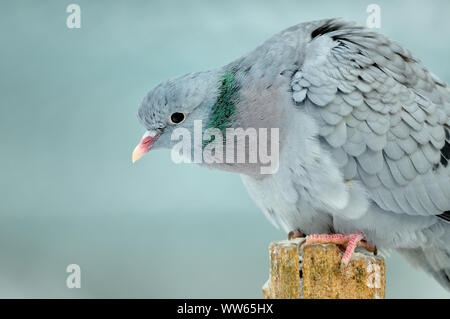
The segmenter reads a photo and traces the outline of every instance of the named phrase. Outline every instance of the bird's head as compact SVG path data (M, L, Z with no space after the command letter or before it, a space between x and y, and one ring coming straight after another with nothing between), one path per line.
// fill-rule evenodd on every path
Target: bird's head
M184 128L192 132L194 125L194 120L208 120L210 108L213 103L214 105L217 79L217 73L210 71L205 72L191 73L161 83L150 91L143 100L138 111L138 118L141 124L145 127L146 131L141 140L134 150L132 156L132 161L135 162L151 149L162 148L170 148L177 143L171 139L172 132L177 128Z

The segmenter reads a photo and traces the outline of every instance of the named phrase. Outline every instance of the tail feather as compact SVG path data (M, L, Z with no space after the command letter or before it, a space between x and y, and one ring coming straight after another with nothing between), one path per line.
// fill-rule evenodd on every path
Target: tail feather
M443 287L450 292L450 252L445 248L433 246L425 247L413 249L398 249L398 252L402 255L414 266L420 267L435 278L440 284Z

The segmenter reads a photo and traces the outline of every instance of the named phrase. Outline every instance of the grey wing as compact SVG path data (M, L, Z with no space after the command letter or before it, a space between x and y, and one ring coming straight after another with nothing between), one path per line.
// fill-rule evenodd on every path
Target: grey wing
M450 148L450 89L422 66L408 51L380 34L336 20L329 20L321 27L312 32L303 63L293 76L291 85L294 99L298 107L304 107L306 111L313 115L320 127L320 138L333 155L348 180L359 179L369 191L369 195L383 210L412 215L440 215L450 210L450 168L448 164Z

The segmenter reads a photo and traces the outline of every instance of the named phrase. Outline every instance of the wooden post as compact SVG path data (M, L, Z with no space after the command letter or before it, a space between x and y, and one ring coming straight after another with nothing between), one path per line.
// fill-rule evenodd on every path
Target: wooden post
M303 247L304 237L291 240L272 242L269 247L270 257L270 277L263 287L263 294L266 299L297 299L301 298L308 299L372 299L385 298L385 264L383 258L364 252L355 252L347 267L341 266L342 251L335 245L324 245L320 244Z

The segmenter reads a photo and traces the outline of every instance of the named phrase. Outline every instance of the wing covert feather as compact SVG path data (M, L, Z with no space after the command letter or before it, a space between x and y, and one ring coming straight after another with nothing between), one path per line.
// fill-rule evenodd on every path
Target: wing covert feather
M292 78L293 99L299 107L305 106L318 122L319 133L341 168L346 179L360 179L370 192L370 197L383 209L397 213L413 215L438 215L450 209L450 171L444 156L446 145L450 145L450 90L447 85L432 74L407 50L378 33L335 20L329 20L329 31L312 38L306 49L305 59ZM307 52L320 52L315 54Z

